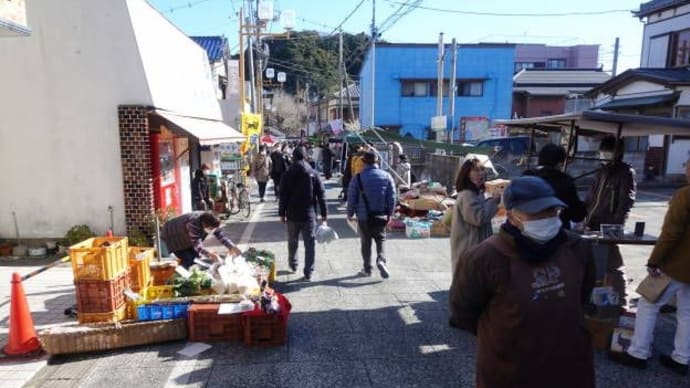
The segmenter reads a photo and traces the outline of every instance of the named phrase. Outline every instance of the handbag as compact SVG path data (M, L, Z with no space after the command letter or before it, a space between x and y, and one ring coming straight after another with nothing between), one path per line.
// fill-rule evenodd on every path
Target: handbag
M365 206L367 214L367 222L368 226L373 227L384 227L388 224L389 218L387 213L382 211L374 212L371 211L369 205L367 197L363 189L360 174L357 174L357 179L360 193L361 193Z
M639 294L645 298L648 302L653 303L657 302L666 290L671 282L671 278L663 273L659 274L661 275L655 277L648 275L646 277L639 285L636 290Z

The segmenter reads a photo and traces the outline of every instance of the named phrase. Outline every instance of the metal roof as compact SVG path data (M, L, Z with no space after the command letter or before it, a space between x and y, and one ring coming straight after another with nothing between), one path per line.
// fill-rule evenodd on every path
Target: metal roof
M596 87L587 93L589 95L596 95L600 93L608 93L617 90L622 86L636 80L644 80L659 83L665 85L690 85L690 67L682 68L641 68L628 70Z
M210 62L216 62L222 59L224 54L227 50L227 39L222 36L191 36L190 38L196 43L200 46L206 51Z
M654 13L659 12L664 10L686 4L690 4L690 1L686 0L653 0L640 5L640 9L638 11L634 11L634 14L640 18L647 16Z
M617 134L620 129L622 137L648 136L654 134L679 135L690 135L690 120L677 119L643 115L639 115L612 113L592 110L575 113L547 116L510 120L495 120L494 125L504 125L509 127L532 128L550 131L559 131L563 128L577 127L583 132L593 132Z
M675 103L678 99L681 93L677 92L678 93L670 93L659 95L639 97L614 99L594 107L594 109L608 110L611 109L627 108L643 106L650 106L671 103Z
M513 76L513 81L516 86L523 86L527 85L536 86L546 86L550 85L559 86L571 85L580 86L588 86L592 87L607 81L612 77L608 74L600 69L524 69Z

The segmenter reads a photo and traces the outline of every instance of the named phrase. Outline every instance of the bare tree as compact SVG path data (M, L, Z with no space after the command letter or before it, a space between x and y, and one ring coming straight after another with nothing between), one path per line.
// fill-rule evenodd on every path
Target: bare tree
M304 128L307 116L307 107L303 104L299 102L296 96L278 90L273 96L270 111L268 118L269 125L275 125L281 131L285 133L289 136L299 136L300 129Z

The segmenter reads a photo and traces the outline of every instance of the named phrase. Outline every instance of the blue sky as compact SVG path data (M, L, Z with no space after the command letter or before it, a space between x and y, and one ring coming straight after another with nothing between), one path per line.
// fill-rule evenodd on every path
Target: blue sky
M619 73L625 69L639 66L643 24L629 12L639 8L640 0L580 0L576 1L513 0L423 0L419 6L454 11L510 14L514 16L474 15L417 8L382 33L382 38L391 42L437 43L439 32L443 32L448 43L453 36L461 43L496 42L527 43L542 43L553 45L600 44L600 61L606 70L610 70L612 66L614 39L620 37ZM189 35L225 35L229 40L231 48L237 48L239 27L237 13L244 1L240 0L149 0L164 16ZM275 8L296 11L296 30L316 30L329 33L359 4L361 0L274 0ZM372 15L372 0L364 0L363 4L343 26L344 31L354 33L369 31ZM396 10L404 0L376 0L377 26ZM565 14L608 11L619 11L595 15L539 16L515 16L515 14ZM272 32L281 32L279 25L272 25Z

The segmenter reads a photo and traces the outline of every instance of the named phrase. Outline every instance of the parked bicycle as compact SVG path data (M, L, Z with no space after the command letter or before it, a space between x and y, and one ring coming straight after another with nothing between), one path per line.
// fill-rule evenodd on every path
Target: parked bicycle
M234 215L240 213L241 213L243 217L247 218L251 215L250 195L248 187L241 182L235 181L234 175L226 175L222 180L220 187L221 187L221 200L225 202L224 212L226 216Z

